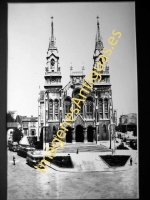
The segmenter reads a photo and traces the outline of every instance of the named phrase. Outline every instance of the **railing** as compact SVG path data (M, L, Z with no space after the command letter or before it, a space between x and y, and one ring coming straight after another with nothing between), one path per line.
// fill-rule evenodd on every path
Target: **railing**
M61 75L61 72L59 71L57 72L47 72L46 71L45 76L54 75Z
M71 75L83 75L85 73L83 71L79 71L73 72L71 70Z

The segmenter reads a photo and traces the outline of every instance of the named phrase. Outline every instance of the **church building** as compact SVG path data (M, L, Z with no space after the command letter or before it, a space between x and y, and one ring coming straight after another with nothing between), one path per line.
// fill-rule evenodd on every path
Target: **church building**
M60 126L62 122L66 121L66 114L70 112L70 107L73 105L72 98L80 98L78 95L83 83L85 76L87 76L84 72L84 67L82 67L81 71L74 71L72 67L70 67L70 80L66 86L63 86L61 82L62 77L61 73L61 69L59 61L59 56L56 44L56 38L54 38L54 27L53 18L52 16L51 27L51 36L47 53L46 60L45 75L44 77L45 81L44 90L41 90L39 94L38 105L38 136L40 137L41 132L43 127L48 127L45 137L46 142L51 142L56 133ZM110 136L109 129L109 124L112 123L113 113L112 97L112 93L110 79L109 68L108 63L106 63L103 71L101 71L102 78L100 82L97 80L94 82L93 87L90 91L86 96L84 103L81 102L80 106L81 106L80 112L77 116L75 121L72 124L72 126L67 127L66 136L63 142L70 143L82 142L86 143L90 142L97 143L97 141L105 140L109 140ZM93 57L93 67L97 65L98 57L102 52L103 48L103 44L100 33L99 22L97 18L97 29L95 43L95 47ZM92 54L91 57L92 60ZM91 68L92 71L92 65Z

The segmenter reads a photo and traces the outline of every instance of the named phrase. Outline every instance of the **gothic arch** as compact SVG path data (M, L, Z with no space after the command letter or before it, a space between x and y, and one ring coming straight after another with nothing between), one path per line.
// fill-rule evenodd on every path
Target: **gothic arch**
M80 125L77 125L75 129L75 138L76 142L84 142L84 136L83 127L80 123Z
M93 134L93 126L89 125L87 128L87 141L89 142L93 142L94 135Z
M102 140L108 140L108 136L106 124L103 124L102 127Z
M98 107L99 119L103 119L103 100L104 99L100 98L98 100Z
M71 99L68 95L67 98L66 96L63 102L63 106L64 116L64 118L66 114L70 112L71 103Z
M86 106L86 118L88 119L92 119L93 117L93 105L94 107L93 102L93 97L89 96L88 96L86 100L86 104L85 102Z
M53 120L53 103L54 103L52 99L49 99L49 103L48 101L49 105L49 117L47 117L51 120Z
M105 98L104 101L104 106L105 118L108 118L108 98Z
M66 128L69 130L67 131L66 132L66 143L72 143L72 128L68 126Z
M59 116L58 118L59 108L59 100L58 99L54 99L54 116L55 120L58 120Z

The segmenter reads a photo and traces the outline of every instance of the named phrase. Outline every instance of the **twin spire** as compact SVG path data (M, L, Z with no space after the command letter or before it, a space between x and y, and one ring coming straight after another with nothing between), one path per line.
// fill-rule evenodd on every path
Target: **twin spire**
M102 51L103 49L103 45L100 34L99 18L97 15L97 30L95 42L95 50L97 50ZM56 37L54 40L54 32L53 19L53 15L51 18L51 38L49 42L49 48L47 48L51 50L55 50L57 49L55 45L56 45Z
M53 15L51 18L51 39L49 41L49 48L47 49L53 50L57 50L56 45L55 47L56 43L56 37L54 40L54 33L53 20Z
M97 50L101 51L103 49L103 45L100 34L99 19L98 21L99 17L97 15L97 30L95 42L95 50Z

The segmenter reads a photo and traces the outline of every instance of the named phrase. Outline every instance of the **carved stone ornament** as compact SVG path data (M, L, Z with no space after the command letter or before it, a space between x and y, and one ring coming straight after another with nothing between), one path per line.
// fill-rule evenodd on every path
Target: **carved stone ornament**
M45 66L45 72L48 72L49 71L47 66L46 68Z
M56 80L55 78L51 78L51 82L53 83L57 81Z
M58 88L54 88L47 90L49 93L57 93L61 90Z

